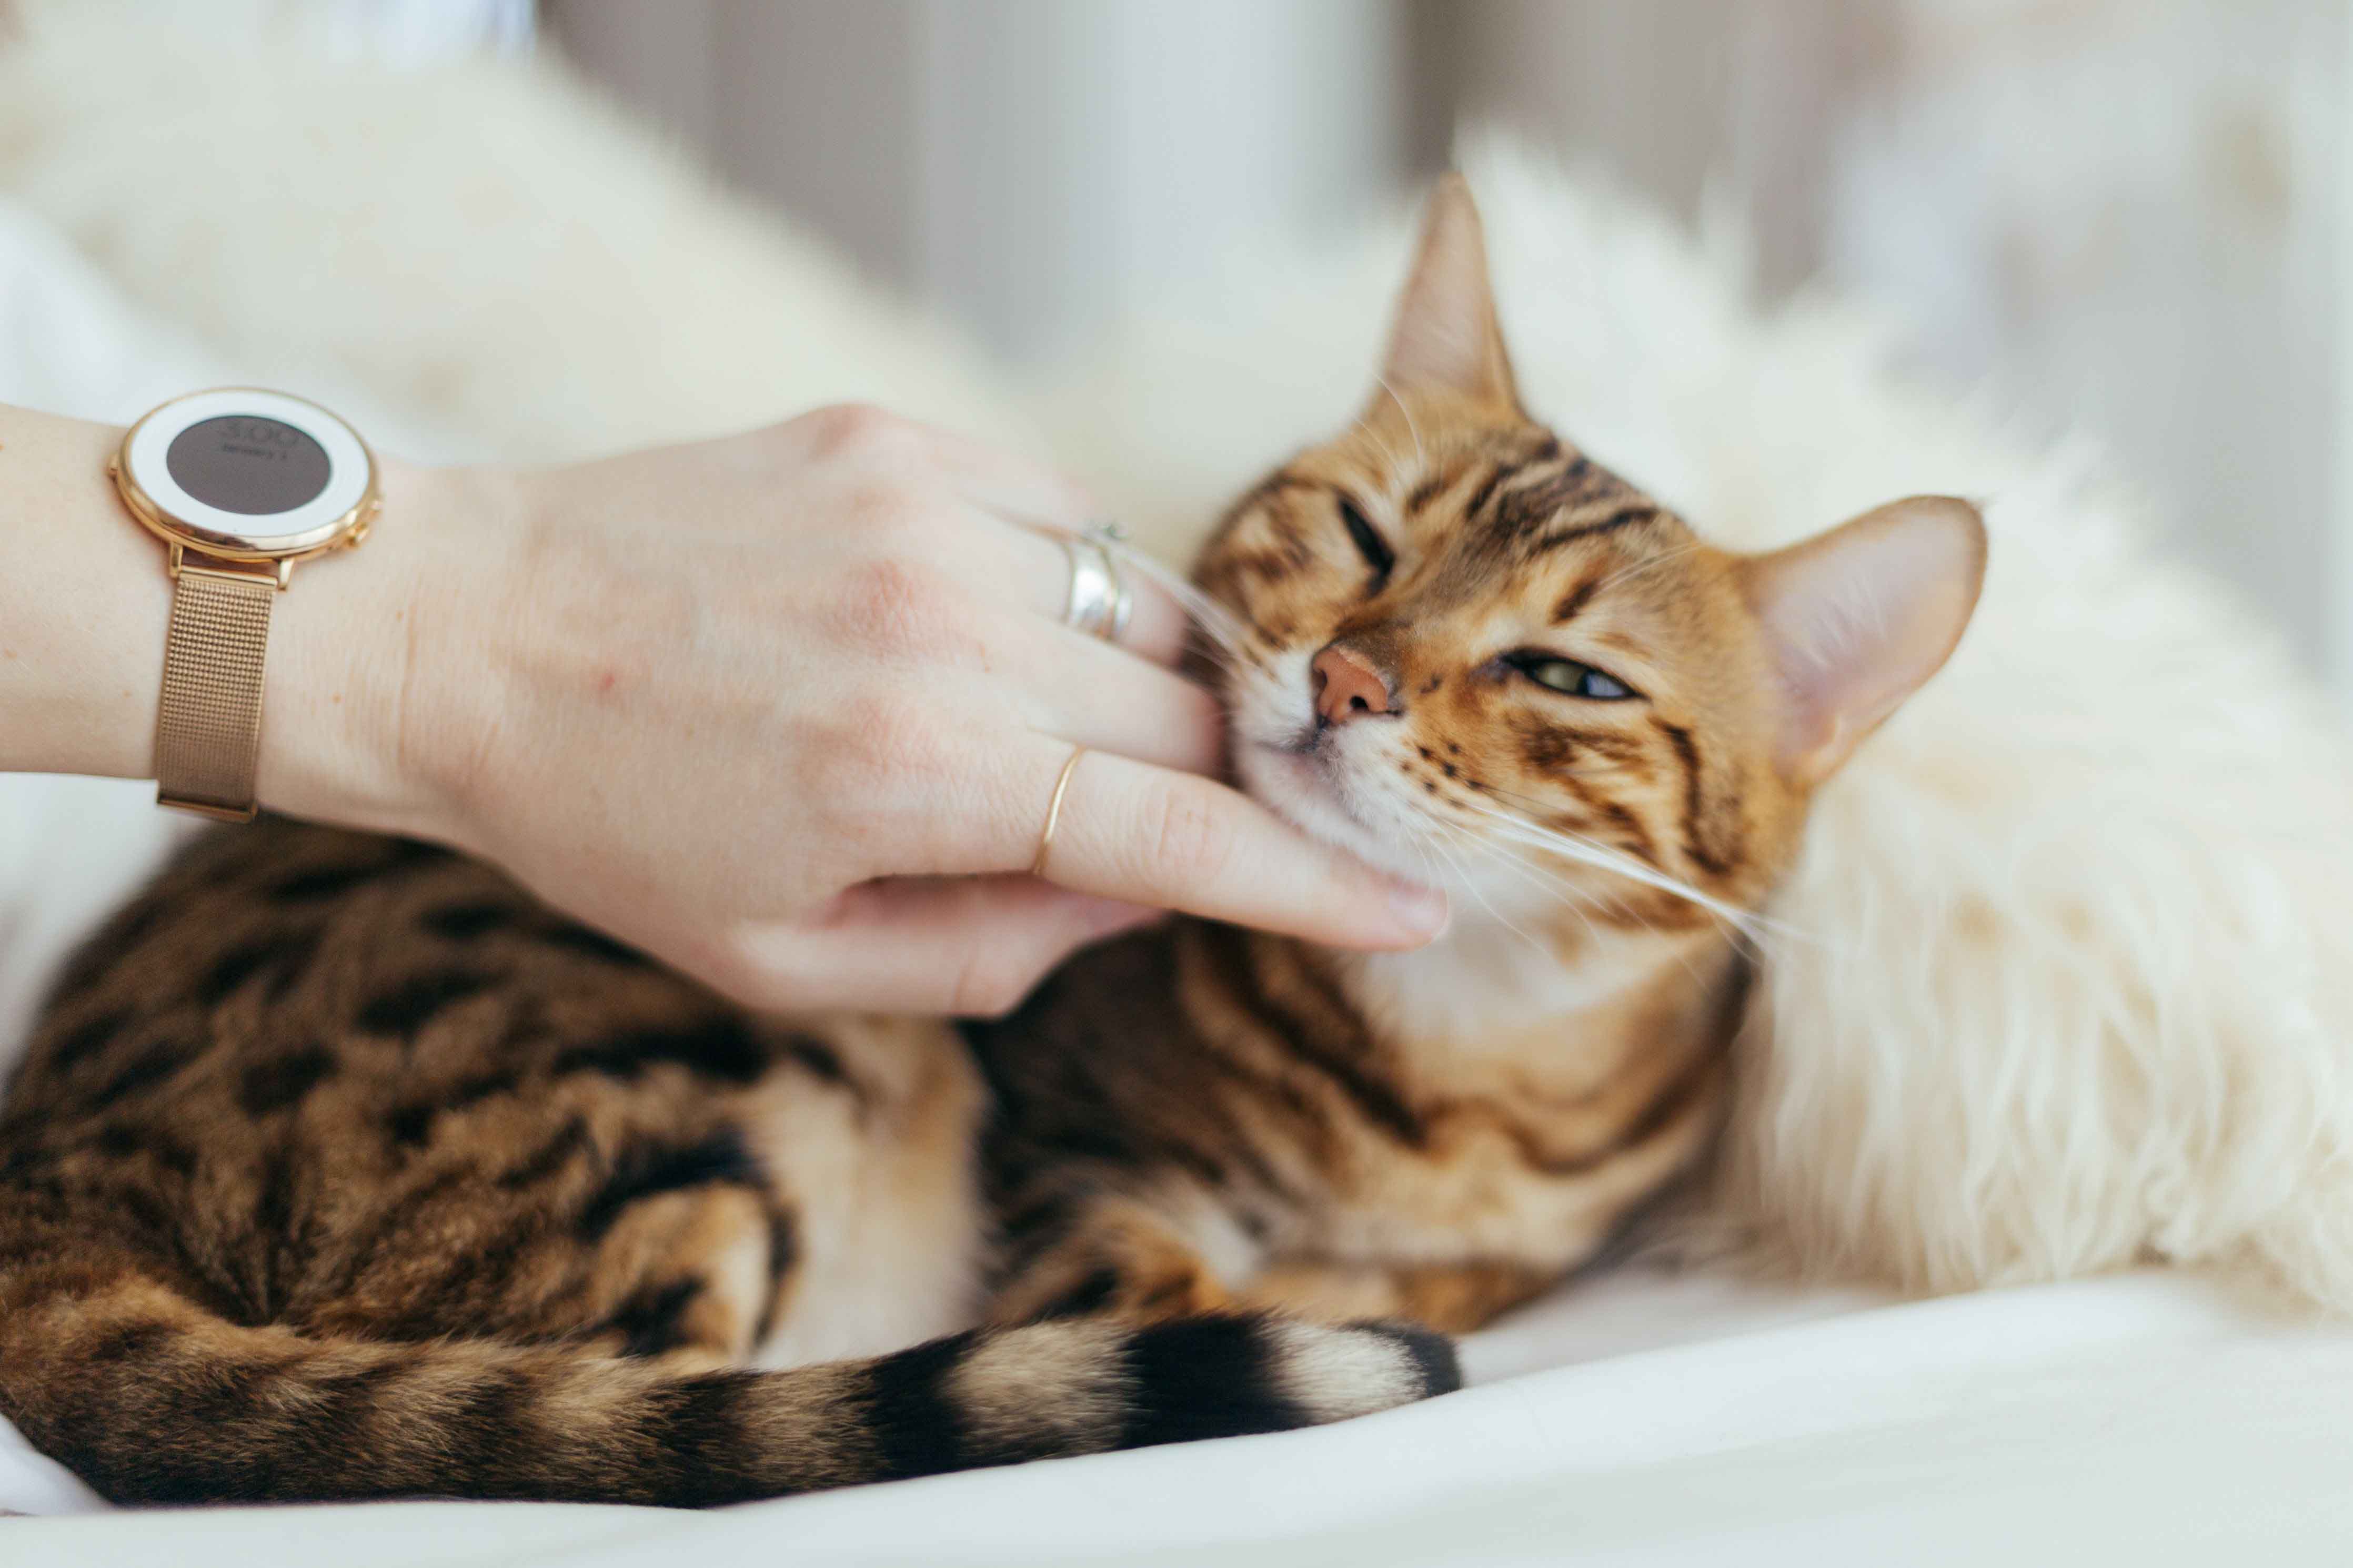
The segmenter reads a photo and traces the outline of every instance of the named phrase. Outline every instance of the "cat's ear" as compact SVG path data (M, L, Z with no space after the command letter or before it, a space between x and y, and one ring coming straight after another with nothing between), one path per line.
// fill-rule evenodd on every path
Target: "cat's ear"
M1514 380L1494 311L1482 222L1467 183L1458 173L1444 175L1429 199L1411 270L1396 311L1383 368L1384 387L1394 394L1443 389L1517 413L1519 405Z
M1776 758L1785 777L1808 787L1836 771L1854 747L1947 662L1979 597L1987 545L1983 522L1976 507L1954 497L1924 496L1890 502L1799 544L1743 562L1744 586L1758 619L1783 702Z

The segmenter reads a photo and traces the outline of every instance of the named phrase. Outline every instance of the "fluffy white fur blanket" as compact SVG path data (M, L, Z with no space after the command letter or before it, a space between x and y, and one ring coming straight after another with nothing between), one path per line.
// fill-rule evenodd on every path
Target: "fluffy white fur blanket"
M1728 543L1770 545L1900 493L1947 489L1984 499L1995 544L1982 610L1952 665L1825 791L1745 1036L1744 1089L1711 1210L1725 1231L1796 1267L1934 1289L2081 1274L2153 1257L2242 1267L2337 1309L2353 1308L2353 802L2333 717L2264 634L2137 542L2130 496L2084 451L2012 439L1984 411L1900 384L1865 322L1820 300L1764 313L1747 302L1738 244L1697 245L1592 182L1489 146L1465 158L1489 218L1506 326L1531 406ZM397 76L165 34L125 36L111 2L34 11L32 39L0 54L0 185L71 234L132 296L294 383L327 371L483 452L548 458L744 425L831 398L863 396L1059 456L1172 552L1256 469L1356 406L1403 255L1403 215L1329 255L1253 255L1219 288L1134 324L1089 367L1043 390L1006 387L937 331L891 311L805 241L730 203L603 108L551 77L482 66Z

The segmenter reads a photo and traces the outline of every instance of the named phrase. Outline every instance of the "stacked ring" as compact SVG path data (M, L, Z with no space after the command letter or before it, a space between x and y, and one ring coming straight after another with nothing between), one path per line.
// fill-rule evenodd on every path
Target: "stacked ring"
M1112 548L1120 536L1114 525L1098 524L1079 536L1060 536L1071 568L1063 621L1082 633L1116 642L1124 632L1133 610L1133 598Z

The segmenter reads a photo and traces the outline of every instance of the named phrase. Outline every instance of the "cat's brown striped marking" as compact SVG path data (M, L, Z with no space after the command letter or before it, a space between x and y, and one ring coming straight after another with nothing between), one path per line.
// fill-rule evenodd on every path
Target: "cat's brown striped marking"
M1555 625L1564 625L1575 619L1600 590L1604 580L1596 576L1581 582L1556 604L1551 617Z
M1461 480L1467 470L1434 473L1414 487L1406 499L1406 510L1409 515L1419 514L1433 504Z
M1461 514L1466 520L1479 521L1488 516L1488 504L1506 479L1518 474L1518 466L1499 460L1491 464L1484 478L1461 504ZM1512 531L1499 517L1495 525L1498 531Z
M1640 861L1655 868L1661 868L1655 844L1650 833L1626 804L1612 800L1599 803L1598 809L1602 819L1609 824L1617 844ZM1697 906L1679 898L1672 900L1683 909L1696 910Z
M1705 876L1721 880L1737 868L1742 852L1738 840L1737 799L1710 796L1696 740L1687 727L1654 718L1653 724L1670 743L1683 779L1681 809L1682 847L1686 858Z

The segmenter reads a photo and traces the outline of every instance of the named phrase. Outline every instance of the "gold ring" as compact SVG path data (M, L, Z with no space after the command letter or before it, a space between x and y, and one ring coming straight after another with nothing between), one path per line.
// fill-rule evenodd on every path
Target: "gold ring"
M1076 766L1087 749L1082 746L1074 749L1061 769L1052 793L1036 851L1030 868L1032 877L1042 877L1057 831L1063 801Z

